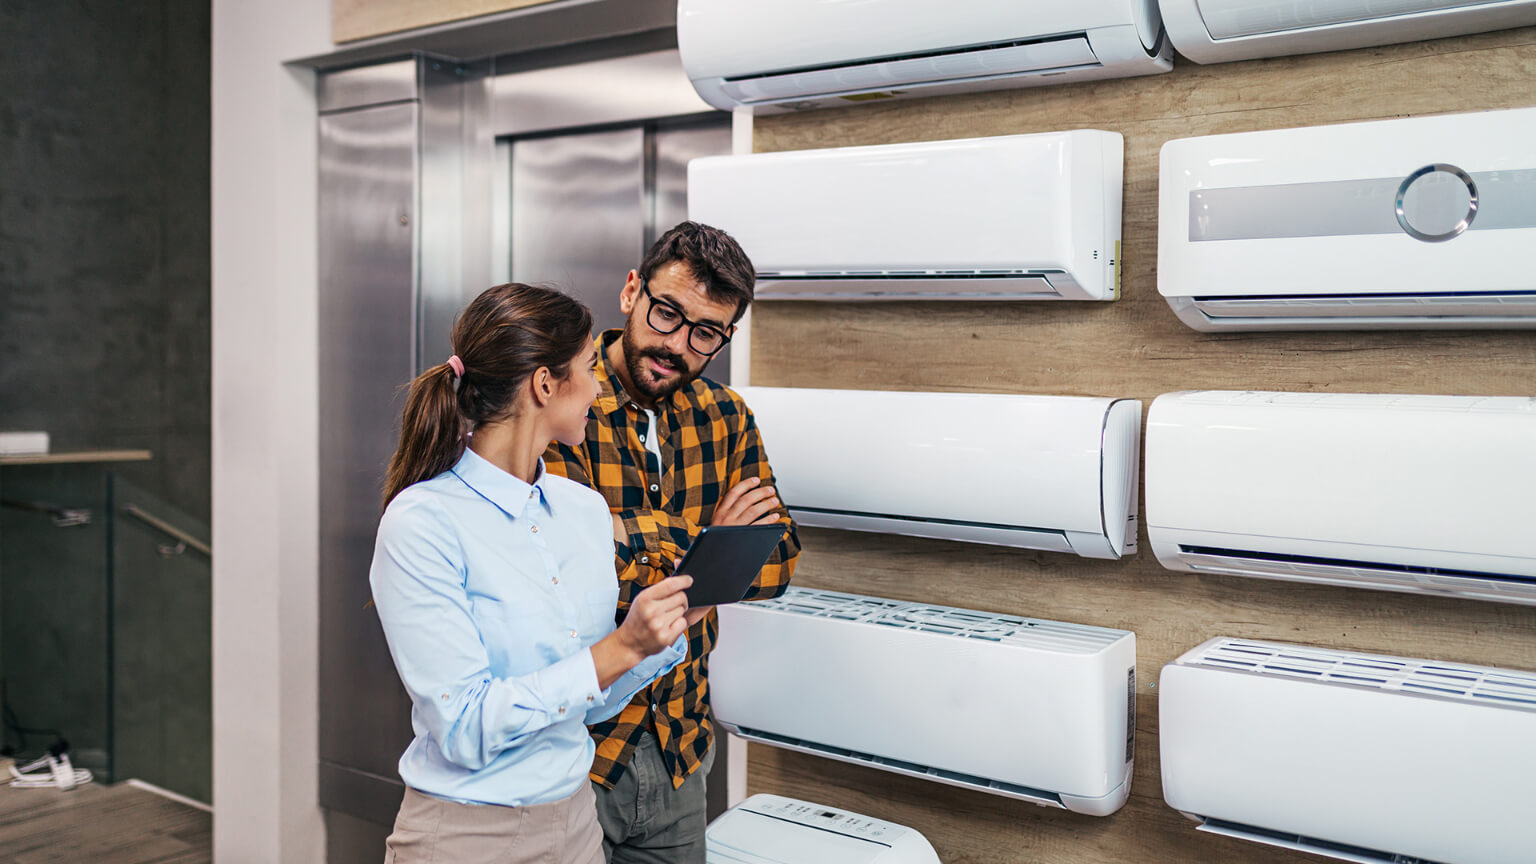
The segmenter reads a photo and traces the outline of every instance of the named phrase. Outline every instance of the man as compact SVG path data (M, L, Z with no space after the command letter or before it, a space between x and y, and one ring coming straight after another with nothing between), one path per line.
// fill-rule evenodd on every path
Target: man
M710 360L723 348L752 299L755 271L741 248L726 232L685 221L656 240L638 270L630 270L619 298L626 325L598 336L600 394L589 415L585 445L575 448L555 444L546 455L547 469L591 485L605 496L614 515L621 620L635 592L666 577L703 526L785 523L787 531L745 598L775 597L786 589L800 548L793 523L774 491L773 477L752 415L738 394L700 375ZM719 619L713 611L691 629L689 658L638 695L616 718L591 728L597 747L592 773L606 852L610 862L704 862L705 778L715 757L707 678L708 654L715 643Z

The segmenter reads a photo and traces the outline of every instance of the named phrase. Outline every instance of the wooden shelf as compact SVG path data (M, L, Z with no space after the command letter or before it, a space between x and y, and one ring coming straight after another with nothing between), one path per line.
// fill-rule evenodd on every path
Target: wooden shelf
M97 450L86 451L53 452L42 454L0 456L0 466L25 465L147 461L153 458L150 450Z

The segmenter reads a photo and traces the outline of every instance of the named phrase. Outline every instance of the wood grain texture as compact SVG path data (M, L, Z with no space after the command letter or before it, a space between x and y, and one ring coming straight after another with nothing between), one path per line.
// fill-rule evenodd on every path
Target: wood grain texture
M552 0L331 0L333 43L344 43L401 31L413 29L545 3Z
M1119 131L1126 142L1122 299L1113 303L762 303L752 313L752 382L757 385L1120 396L1144 399L1187 388L1536 395L1536 331L1201 334L1180 324L1155 288L1158 149L1170 138L1413 115L1536 106L1536 28L1372 49L1203 67L1182 60L1169 75L757 118L756 149L770 151L1088 128ZM1316 857L1203 834L1161 800L1156 685L1162 665L1212 636L1227 635L1536 670L1536 608L1245 578L1175 574L1158 566L1142 532L1140 553L1117 563L959 543L807 529L795 584L1133 630L1138 640L1137 764L1130 803L1111 818L1086 817L757 745L749 747L748 791L791 795L913 825L927 835L945 862L1306 862ZM923 699L923 682L914 681L913 699Z
M113 786L90 784L68 791L0 787L0 860L16 864L205 864L212 860L212 814L144 790L121 784Z

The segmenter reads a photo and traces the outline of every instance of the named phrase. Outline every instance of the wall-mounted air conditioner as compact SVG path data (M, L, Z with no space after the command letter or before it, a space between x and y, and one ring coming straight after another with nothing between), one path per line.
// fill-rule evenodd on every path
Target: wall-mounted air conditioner
M1118 132L1078 131L935 142L702 158L689 163L689 218L725 229L739 240L758 269L757 299L831 299L842 300L955 299L988 300L1037 299L1114 300L1118 295L1123 143Z
M1530 768L1536 764L1536 674L1501 669L1217 637L1163 668L1159 684L1159 730L1163 793L1168 804L1201 823L1202 830L1354 862L1456 862L1460 864L1509 864L1533 860L1529 825L1536 803Z
M1160 395L1148 414L1145 493L1150 543L1160 563L1173 570L1218 573L1536 604L1536 398L1198 391Z
M731 732L747 739L871 767L1091 815L1108 815L1125 803L1132 776L1135 700L1135 636L1132 632L793 587L776 599L720 607L719 641L711 659L711 700L716 719Z
M1161 156L1158 287L1180 318L1198 330L1536 327L1536 275L1525 265L1536 231L1536 108L1179 139L1166 143Z
M1114 558L1135 550L1141 404L1136 399L743 387L738 389L752 410L771 457L780 498L801 525L912 535L1072 553L1087 557Z
M987 0L958 0L942 4L921 0L783 0L767 3L756 0L679 0L676 37L685 69L703 100L726 111L740 104L762 110L802 110L907 96L915 97L1160 73L1170 70L1172 52L1163 31L1155 0L1073 0L1069 2L998 3Z
M713 820L706 831L706 864L922 864L940 864L939 859L924 835L909 827L818 804L767 794L755 794Z
M1253 58L1313 53L1453 36L1536 24L1536 3L1531 0L1409 0L1308 0L1159 0L1167 32L1181 54L1198 63L1215 63Z

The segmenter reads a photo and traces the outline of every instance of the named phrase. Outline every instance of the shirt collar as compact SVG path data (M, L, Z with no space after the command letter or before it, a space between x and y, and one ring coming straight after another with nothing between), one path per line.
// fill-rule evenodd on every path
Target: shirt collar
M467 447L452 471L467 486L514 519L524 514L532 497L552 516L552 504L544 487L548 477L542 457L538 462L536 480L532 485L496 466Z
M634 403L636 408L641 408L624 389L619 377L609 368L607 349L622 336L622 329L615 328L604 331L595 339L599 357L598 361L597 376L600 387L600 393L594 404L595 410L607 415L617 413L629 404ZM669 407L675 410L682 410L690 405L694 389L700 383L697 377L675 391L668 400L657 405L658 410Z

